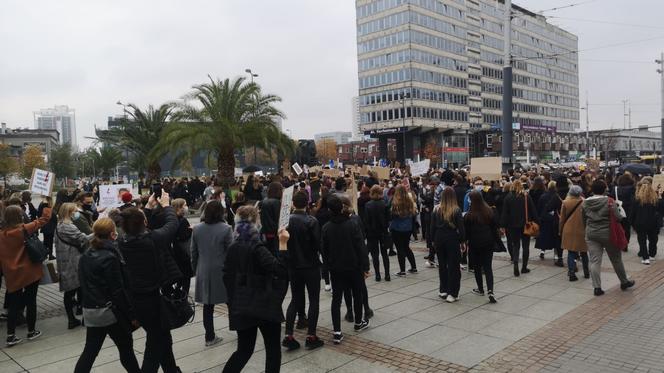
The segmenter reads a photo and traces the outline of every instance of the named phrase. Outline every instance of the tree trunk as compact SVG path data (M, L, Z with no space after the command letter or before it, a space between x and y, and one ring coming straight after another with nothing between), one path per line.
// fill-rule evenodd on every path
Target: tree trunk
M150 185L160 179L161 169L159 162L156 161L151 163L148 166L148 184Z
M234 184L235 180L235 159L234 148L231 146L226 146L219 149L217 160L217 175L215 183L216 186L220 186L226 189L230 188Z

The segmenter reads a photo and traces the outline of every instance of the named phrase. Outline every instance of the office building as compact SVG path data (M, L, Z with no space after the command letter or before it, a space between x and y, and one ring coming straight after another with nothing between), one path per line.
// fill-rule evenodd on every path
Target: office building
M359 141L364 138L364 134L360 127L361 123L361 116L359 102L359 96L354 96L351 101L351 109L352 131L353 141Z
M356 0L359 85L359 97L362 131L378 138L384 155L387 138L396 138L398 159L415 158L415 149L420 149L433 138L440 148L448 144L465 158L468 152L478 153L483 150L474 135L484 130L489 134L502 123L502 69L504 62L504 3L497 0ZM517 132L524 136L528 134L573 133L579 128L578 71L578 37L549 23L545 17L513 5L512 35L513 95L513 118L520 126Z
M75 110L65 105L57 105L53 108L42 109L33 113L35 129L44 129L57 130L60 135L59 142L61 144L70 144L73 149L77 149L76 132L76 127Z
M315 142L318 142L322 140L328 139L332 139L337 144L347 144L351 140L352 136L352 132L334 131L336 132L332 132L317 134L315 134L314 137Z
M47 158L53 149L59 145L60 135L56 129L24 129L20 128L16 129L7 128L6 123L0 123L0 144L9 145L10 154L15 157L20 158L25 150L29 146L38 146Z

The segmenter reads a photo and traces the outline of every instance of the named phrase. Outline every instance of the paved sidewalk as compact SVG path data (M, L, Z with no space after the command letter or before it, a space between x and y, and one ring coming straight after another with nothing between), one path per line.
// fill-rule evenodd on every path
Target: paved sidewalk
M664 291L664 262L645 267L637 261L634 242L624 260L628 273L637 280L636 288L625 293L616 288L618 281L606 257L602 284L607 293L604 297L593 298L591 281L582 278L573 284L567 281L565 269L553 266L550 251L545 261L531 260L531 273L514 279L511 266L503 255L494 259L495 288L499 303L490 305L485 298L470 293L476 282L472 273L463 273L460 302L452 304L443 303L437 296L438 270L424 267L424 251L420 244L414 244L420 272L403 278L393 277L391 282L376 282L371 278L367 279L371 307L376 311L370 328L360 333L352 332L352 324L344 322L342 327L347 339L339 346L332 346L331 339L330 293L322 293L318 335L326 341L325 347L312 352L303 350L282 354L283 372L389 372L393 371L412 372L471 371L483 372L540 371L664 371L662 338L660 331L664 329L664 302L659 295ZM85 329L67 330L56 285L40 286L40 313L44 318L37 325L45 333L41 339L9 348L0 348L0 372L71 372L84 344ZM218 372L236 347L236 334L228 331L225 306L216 308L215 325L224 341L215 347L205 349L200 308L195 322L174 332L174 350L178 363L184 372ZM95 372L113 372L122 371L115 348L109 339L96 361ZM260 338L246 372L262 372L265 356ZM136 351L140 361L145 341L143 331L134 333ZM303 343L304 336L298 333L297 338ZM18 328L21 336L26 328Z

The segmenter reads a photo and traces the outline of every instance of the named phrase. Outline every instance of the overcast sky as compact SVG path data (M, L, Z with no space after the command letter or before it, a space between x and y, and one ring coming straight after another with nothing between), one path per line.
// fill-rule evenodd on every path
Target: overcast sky
M280 95L283 99L281 107L287 116L284 126L297 138L312 138L314 133L335 130L351 130L351 98L357 95L355 9L353 0L209 0L73 1L3 0L0 15L0 119L11 127L33 127L32 111L64 103L76 109L79 144L83 137L94 135L94 125L105 127L107 116L121 113L117 100L142 106L178 99L194 84L205 82L207 75L223 78L243 75L246 68L253 68L264 91ZM662 0L597 0L590 3L544 14L566 18L552 18L550 22L560 25L579 36L581 50L625 42L657 38L649 41L582 52L580 58L580 86L582 106L589 91L591 129L623 126L623 98L632 100L632 124L658 125L660 113L660 84L654 61L664 49L664 26L661 22L664 6ZM585 0L522 0L514 3L536 12ZM602 62L608 60L636 62L632 63ZM604 21L608 23L582 21L577 19Z

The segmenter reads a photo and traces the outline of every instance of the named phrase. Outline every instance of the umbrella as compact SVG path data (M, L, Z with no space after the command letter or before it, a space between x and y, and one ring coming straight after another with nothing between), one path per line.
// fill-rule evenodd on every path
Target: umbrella
M242 170L243 173L253 173L261 170L260 168L254 165L252 165L247 167Z
M638 175L653 175L653 171L650 166L643 164L636 164L632 163L630 164L625 164L619 167L619 173L624 173L627 171L633 174Z

